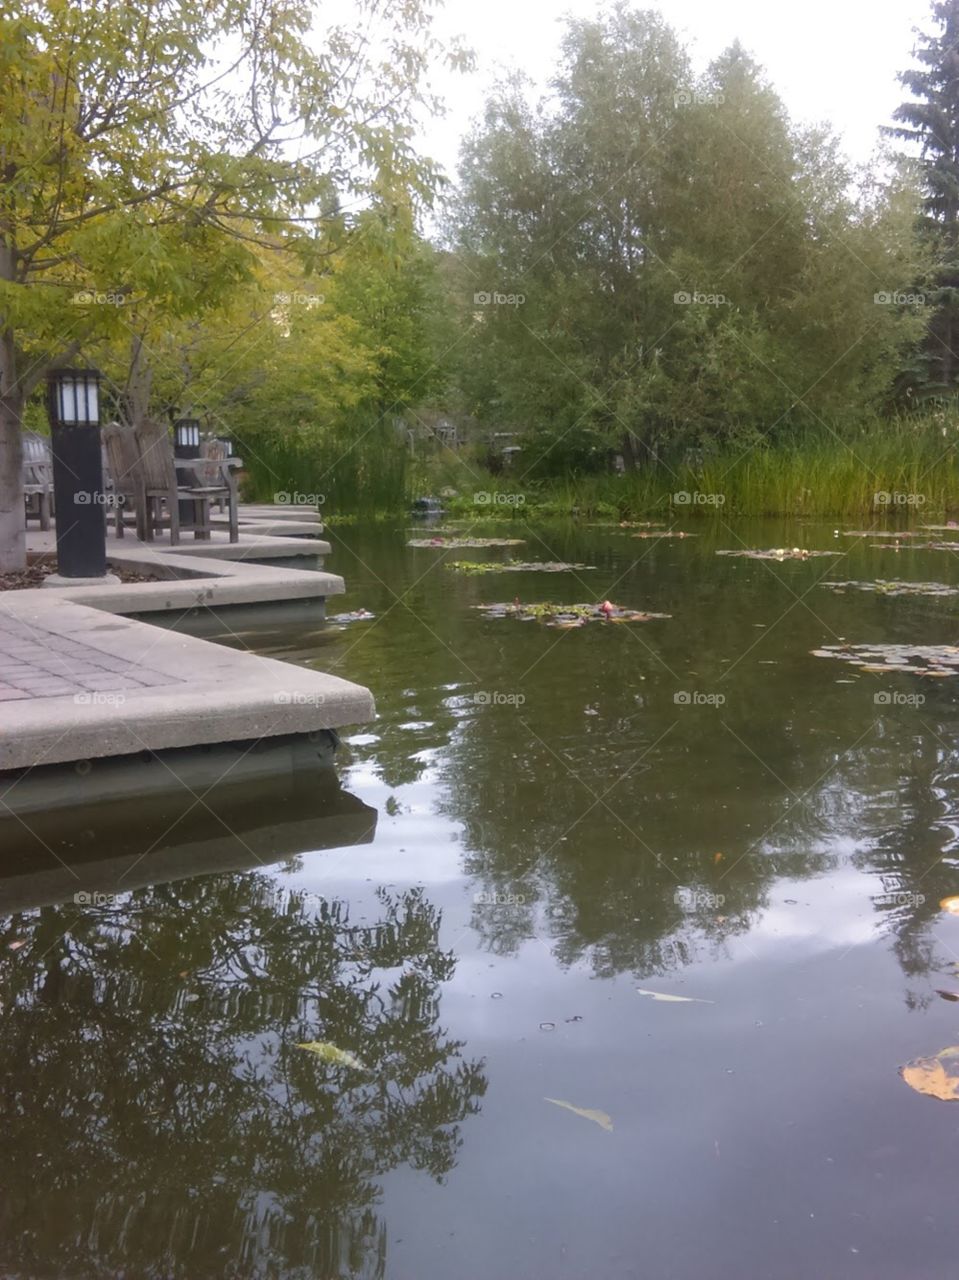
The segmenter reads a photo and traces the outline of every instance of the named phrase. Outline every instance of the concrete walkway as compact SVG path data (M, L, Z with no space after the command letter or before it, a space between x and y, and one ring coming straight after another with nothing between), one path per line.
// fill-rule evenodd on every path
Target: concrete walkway
M337 677L233 649L64 599L61 591L40 589L5 593L0 599L0 771L190 746L308 732L367 722L376 714L369 690Z
M211 540L170 546L168 539L142 544L131 535L108 538L108 562L161 576L161 580L74 587L49 587L0 593L0 771L224 743L311 733L370 721L376 712L369 690L339 678L220 645L127 616L191 613L240 605L267 605L303 601L322 610L326 597L344 592L343 579L316 569L330 545L314 536L299 537L300 530L323 530L315 513L265 509L244 512L239 543L232 544L218 531ZM54 551L56 534L28 531L29 551ZM303 569L252 562L256 560L302 559Z

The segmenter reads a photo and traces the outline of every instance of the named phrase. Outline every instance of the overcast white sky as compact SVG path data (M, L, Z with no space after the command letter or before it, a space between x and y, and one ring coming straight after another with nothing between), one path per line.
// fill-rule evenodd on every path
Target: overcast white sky
M843 138L847 154L855 161L866 161L878 141L878 127L887 122L904 95L895 74L911 63L915 26L930 28L928 0L808 0L791 7L778 0L664 0L641 6L658 9L686 42L698 71L737 37L763 66L794 119L801 121L829 121ZM437 24L440 35L462 34L478 56L478 70L469 77L436 74L435 86L448 102L449 116L429 126L423 149L443 164L451 176L455 173L459 140L480 110L499 67L522 67L537 83L545 83L555 63L562 15L588 16L597 12L596 0L448 0Z

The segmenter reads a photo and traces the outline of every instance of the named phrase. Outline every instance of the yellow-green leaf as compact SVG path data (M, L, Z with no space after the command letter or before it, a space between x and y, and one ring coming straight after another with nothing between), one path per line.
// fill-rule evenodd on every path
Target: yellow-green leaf
M566 1101L545 1097L544 1100L574 1113L595 1123L605 1130L612 1133L613 1125L610 1115L600 1110L580 1108Z
M637 988L638 993L660 1002L685 1002L708 1003L714 1003L714 1001L697 998L657 992L647 989Z
M314 1053L323 1060L341 1066L350 1067L357 1070L366 1070L365 1065L351 1052L341 1049L330 1042L311 1041L298 1043L296 1047Z

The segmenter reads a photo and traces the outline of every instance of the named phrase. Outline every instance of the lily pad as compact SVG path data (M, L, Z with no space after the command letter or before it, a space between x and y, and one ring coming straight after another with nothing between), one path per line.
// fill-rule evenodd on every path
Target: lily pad
M454 561L447 563L446 567L451 570L473 576L482 574L506 572L554 572L594 570L596 566L578 563L505 561L502 563L492 562Z
M525 539L487 538L455 538L446 538L415 539L408 541L407 547L419 548L452 549L515 546L524 545Z
M604 1111L578 1107L568 1102L544 1096L545 1101L574 1113L595 1123L608 1132L612 1132L613 1124L610 1116Z
M859 538L875 536L884 536L899 540L926 537L927 535L921 531L911 530L893 530L877 528L869 530L842 530L842 536ZM928 529L932 526L923 526L924 529Z
M697 534L679 530L667 530L650 530L633 534L632 537L639 539L670 538L683 538L700 536Z
M950 1046L929 1057L914 1059L899 1070L904 1081L917 1092L945 1101L959 1100L959 1046Z
M780 561L791 560L805 560L817 557L837 556L843 554L836 550L818 550L795 547L793 548L747 549L716 550L716 554L721 556Z
M341 1049L330 1042L309 1041L297 1044L295 1047L311 1052L324 1061L339 1066L349 1067L356 1070L365 1071L366 1067L355 1055L348 1051Z
M938 550L954 552L959 551L959 540L955 541L930 541L909 543L908 550ZM907 549L899 542L869 544L871 549L887 549L902 550Z
M605 522L597 522L588 524L586 527L591 528L601 528L627 530L630 529L652 529L665 527L665 522L661 521L609 521Z
M524 621L538 621L549 627L567 629L584 626L590 622L643 622L655 619L668 618L672 615L633 610L614 605L607 601L597 604L582 604L564 605L547 602L525 604L515 601L511 603L492 603L472 606L491 618L511 617Z
M837 592L856 590L894 597L899 596L917 596L940 597L959 595L959 587L935 582L910 582L899 580L880 580L871 581L824 582L820 584Z
M859 645L841 644L826 646L811 651L813 656L836 659L852 663L864 671L885 674L910 673L933 677L959 676L959 647L946 645L934 646L903 644L873 644Z

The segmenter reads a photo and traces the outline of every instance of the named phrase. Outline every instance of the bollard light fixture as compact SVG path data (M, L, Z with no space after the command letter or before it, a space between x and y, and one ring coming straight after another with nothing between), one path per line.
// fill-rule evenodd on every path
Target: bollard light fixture
M194 418L185 417L174 421L174 442L177 449L200 449L200 421ZM180 456L198 456L185 454Z
M98 370L87 368L61 368L51 371L48 377L48 412L52 428L99 426L100 411L99 398L99 384L101 375Z

